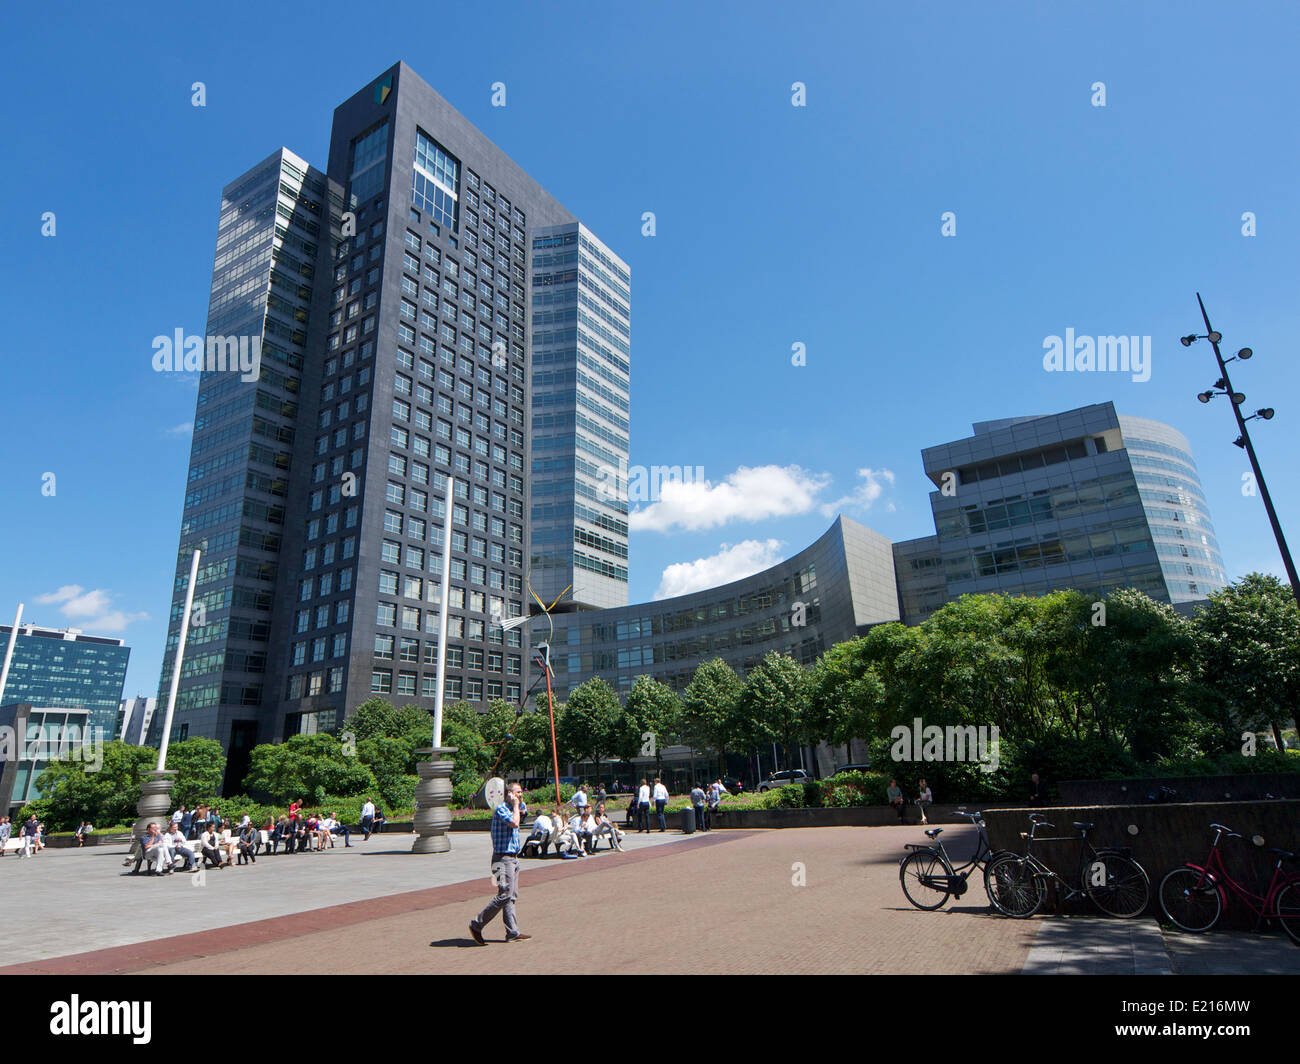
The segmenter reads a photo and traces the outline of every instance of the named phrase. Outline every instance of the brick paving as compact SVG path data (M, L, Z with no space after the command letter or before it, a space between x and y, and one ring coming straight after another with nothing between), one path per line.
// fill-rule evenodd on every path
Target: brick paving
M505 945L500 917L487 928L488 948L474 946L466 926L492 893L485 867L483 880L383 897L191 935L13 966L3 972L274 973L421 973L494 974L508 968L531 973L896 973L1014 973L1022 970L1036 933L1036 921L1010 921L990 914L981 884L935 913L910 907L898 886L897 864L905 842L924 841L916 827L787 829L759 832L718 831L683 846L671 845L540 867L532 863L522 880L518 912L520 929L536 936L529 942ZM956 857L973 843L973 833L950 828L945 840ZM807 885L794 884L801 864Z

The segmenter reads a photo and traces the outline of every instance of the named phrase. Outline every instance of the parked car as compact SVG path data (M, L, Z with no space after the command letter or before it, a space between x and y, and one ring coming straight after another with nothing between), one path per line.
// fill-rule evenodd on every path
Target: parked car
M852 772L862 772L864 773L873 771L868 763L861 764L854 764L846 765L836 770L833 776L837 776L841 774Z
M812 778L803 769L784 770L773 773L765 780L759 782L758 792L764 792L768 790L788 785L810 782Z

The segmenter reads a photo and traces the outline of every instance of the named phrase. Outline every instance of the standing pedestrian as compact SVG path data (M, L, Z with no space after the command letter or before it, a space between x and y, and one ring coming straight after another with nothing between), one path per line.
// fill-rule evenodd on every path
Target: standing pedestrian
M669 793L660 778L656 777L654 782L653 799L661 833L666 832L665 808L669 798Z
M375 807L373 801L369 798L367 798L361 809L360 824L364 834L363 841L367 841L371 835L375 816Z
M493 849L491 875L497 887L497 894L469 925L470 934L478 945L487 945L482 936L482 928L502 911L507 943L528 940L532 935L520 933L516 922L515 905L517 901L518 859L520 848L519 826L526 809L522 796L522 787L517 781L508 786L505 800L495 808L490 830Z
M649 824L648 819L651 790L647 780L643 778L637 793L636 801L637 805L637 833L649 833Z
M690 800L692 805L697 826L702 831L708 831L705 816L705 792L697 780L690 792Z

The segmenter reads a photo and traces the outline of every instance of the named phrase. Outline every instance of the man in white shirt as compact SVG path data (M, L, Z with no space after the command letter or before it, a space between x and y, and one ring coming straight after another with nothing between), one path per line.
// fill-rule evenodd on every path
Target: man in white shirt
M588 797L584 785L580 785L571 799L570 803L576 811L580 812L588 807Z
M346 826L341 824L335 817L333 812L330 812L328 816L321 822L332 836L342 835L345 839L345 848L350 848L350 831Z
M594 852L596 822L589 808L585 807L579 813L572 818L569 825L576 837L582 853L589 854Z
M523 856L530 856L534 853L543 859L552 840L553 826L551 818L544 811L536 816L531 833L525 841L523 848Z
M173 856L181 855L185 862L185 871L191 872L196 870L194 851L186 845L186 840L183 833L179 829L179 821L173 821L169 832L164 833L169 841Z
M653 799L661 833L666 831L665 809L669 798L669 792L660 779L656 778L654 782L653 793Z
M371 800L367 799L362 808L360 817L361 827L364 833L364 841L368 841L372 832L375 813L375 806Z
M636 820L638 833L649 833L648 818L651 790L646 779L643 778L635 799L637 808Z

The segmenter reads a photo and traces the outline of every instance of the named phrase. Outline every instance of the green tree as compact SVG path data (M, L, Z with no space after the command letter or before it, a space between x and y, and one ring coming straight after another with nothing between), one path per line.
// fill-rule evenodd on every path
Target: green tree
M374 775L359 758L345 753L343 744L333 735L321 733L313 735L296 735L281 743L260 745L251 750L249 771L245 781L246 790L265 792L274 802L285 803L297 798L312 802L322 801L327 795L345 797L360 795L365 791L378 789Z
M640 676L635 679L627 699L620 745L626 750L629 738L635 743L636 755L644 748L648 735L653 745L657 775L662 775L662 756L664 747L675 741L682 727L683 715L681 700L667 685L648 676Z
M769 742L779 742L785 749L787 767L794 763L794 750L806 736L805 714L809 688L809 673L793 658L775 651L769 651L757 666L747 674L740 700L741 712L749 722L751 742L757 746Z
M700 664L683 694L681 729L693 744L713 749L719 758L719 776L725 773L727 751L735 745L745 741L745 732L740 715L740 698L745 683L722 658L714 658Z
M166 767L177 772L171 795L174 806L184 805L192 807L205 800L211 800L219 796L226 767L226 758L218 741L208 738L197 737L169 744Z
M557 728L557 738L575 760L594 761L598 777L600 763L607 755L616 751L623 713L617 694L605 680L599 677L592 677L570 692L562 719Z
M837 744L847 744L854 739L870 740L880 732L881 714L885 704L886 690L869 655L865 640L859 638L835 645L813 665L809 679L807 726L810 733Z
M1209 596L1208 604L1197 611L1192 625L1199 643L1201 679L1210 693L1222 727L1232 730L1225 737L1231 745L1239 746L1241 731L1270 728L1280 750L1283 746L1281 730L1294 720L1300 701L1300 610L1290 589L1272 576L1253 572Z

